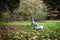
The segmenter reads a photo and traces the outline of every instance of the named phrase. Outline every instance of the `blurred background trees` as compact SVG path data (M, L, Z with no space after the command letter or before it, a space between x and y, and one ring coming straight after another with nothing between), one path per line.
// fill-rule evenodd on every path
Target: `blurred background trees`
M47 7L48 11L47 9L48 14L49 14L47 18L50 19L60 19L60 0L43 0L43 1Z
M0 21L25 21L30 20L30 16L33 15L35 19L35 21L39 21L47 19L60 19L60 15L59 17L60 13L60 8L59 10L60 6L59 5L60 1L58 0L52 0L54 1L50 0L0 0Z
M35 20L38 20L39 19L39 20L42 20L44 18L44 15L43 15L44 13L41 13L45 11L46 7L44 4L42 0L1 0L0 3L2 2L2 4L1 5L4 5L0 7L0 9L1 10L0 12L2 17L1 17L1 20L5 21L5 20L9 20L9 21L22 21L22 20L29 20L30 19L30 16L32 14L35 17ZM37 15L38 15L42 15L42 17ZM38 15L35 14L38 14ZM4 8L2 9L2 8ZM39 18L39 17L41 17ZM2 13L1 12L2 12ZM37 18L38 18L38 19Z
M33 15L36 21L39 20L39 21L45 19L47 15L46 8L46 7L43 2L43 0L30 0L32 1L28 0L21 0L20 5L19 11L24 17L23 16L24 20L29 20L31 15Z
M10 16L10 18L9 19L12 18L13 15L13 12L15 9L19 7L20 0L0 0L0 21L5 21L4 18L6 18ZM8 15L9 15L9 16ZM6 21L7 21L7 20Z

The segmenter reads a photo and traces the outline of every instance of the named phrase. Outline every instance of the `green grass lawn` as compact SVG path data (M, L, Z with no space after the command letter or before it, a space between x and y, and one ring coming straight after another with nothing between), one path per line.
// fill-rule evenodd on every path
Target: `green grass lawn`
M26 21L22 22L18 22L14 21L16 22L0 22L0 24L12 25L31 25L31 22ZM60 22L35 22L35 24L37 24L42 25L40 24L47 25L51 25L49 24L56 25L54 24L59 25L60 23Z
M43 21L45 22L35 22L35 24L44 25L44 29L42 30L38 30L34 29L31 25L31 22L0 22L0 24L11 25L22 25L24 26L19 26L21 27L17 30L16 34L17 32L17 35L14 35L12 38L11 33L10 36L11 36L10 39L14 40L14 38L13 37L15 37L15 39L19 40L16 38L18 34L19 37L21 37L22 40L23 40L26 36L26 40L28 38L33 39L34 35L35 36L39 37L35 39L39 40L43 40L43 37L48 38L48 37L53 40L56 38L59 39L60 37L60 22L47 22ZM23 39L22 38L21 35L23 35ZM13 30L12 32L14 32ZM25 26L26 25L28 26ZM19 35L20 35L20 36L19 36Z

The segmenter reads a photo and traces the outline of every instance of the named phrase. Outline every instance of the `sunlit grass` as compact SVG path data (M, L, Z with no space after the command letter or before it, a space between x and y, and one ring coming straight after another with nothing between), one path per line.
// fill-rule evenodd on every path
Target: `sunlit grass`
M0 24L12 25L31 25L31 22L27 21L20 22L16 21L14 22L0 22ZM56 25L54 24L59 25L60 23L60 22L47 22L43 21L45 22L35 22L35 24L44 25L49 25L47 26L52 25Z

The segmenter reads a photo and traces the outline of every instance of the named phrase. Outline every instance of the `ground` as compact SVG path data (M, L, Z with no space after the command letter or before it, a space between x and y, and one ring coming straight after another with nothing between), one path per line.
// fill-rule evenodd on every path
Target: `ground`
M12 39L12 40L23 40L26 39L26 40L35 40L36 37L36 40L43 40L43 39L52 39L52 40L57 39L57 40L60 39L60 22L58 21L55 22L55 21L53 22L53 21L43 21L43 22L35 22L35 24L44 25L44 29L43 30L36 30L36 29L34 29L34 27L31 26L31 22L25 21L25 22L0 22L0 25L5 25L3 27L6 27L8 29L7 31L10 32L8 34L5 34L8 35L8 37L6 36L5 39L9 40L8 39L11 40ZM17 30L14 30L11 28L11 30L9 30L10 29L10 27L13 27L14 29L17 29ZM1 26L0 27L1 28ZM13 35L13 37L12 36ZM8 28L9 27L9 28ZM19 27L19 28L18 27ZM9 30L9 31L8 30Z

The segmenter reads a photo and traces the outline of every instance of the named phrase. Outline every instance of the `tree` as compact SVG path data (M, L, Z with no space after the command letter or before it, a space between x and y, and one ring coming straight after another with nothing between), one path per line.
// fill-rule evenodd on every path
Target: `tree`
M20 0L0 0L0 18L4 17L3 16L3 13L7 11L8 12L9 10L10 14L9 12L11 18L13 16L13 12L15 9L19 7ZM6 13L6 15L7 15L7 14ZM9 17L9 16L8 15L8 17Z
M37 15L36 14L40 15L38 16L40 17L42 16L39 16L44 14L45 13L41 14L41 13L46 11L46 9L45 11L46 7L43 2L43 0L21 0L20 5L19 12L23 15L25 19L30 17L30 13L31 14L36 18ZM42 18L43 20L44 15ZM40 18L39 18L40 20L42 19ZM45 16L46 16L46 15L45 14Z
M4 8L0 11L3 12L2 10L6 10L4 12L6 12L5 14L3 13L2 16L5 15L5 17L4 18L7 17L8 14L10 17L9 17L9 20L29 20L29 18L31 16L31 14L35 17L36 20L40 19L40 20L43 19L46 15L43 15L44 13L42 13L46 11L46 6L44 5L43 0L21 0L19 1L19 0L1 0L3 6L1 7L0 8ZM36 17L37 15L36 14L38 14L39 16L38 19L36 19ZM40 15L42 15L42 17ZM41 18L39 18L40 16ZM8 11L6 12L6 11ZM8 12L8 13L7 13ZM47 14L47 13L46 13ZM5 14L6 14L6 15Z
M50 18L55 18L56 20L56 18L60 19L58 16L60 16L60 0L43 0L45 4L46 5L48 10L47 9L49 16L53 16Z
M0 0L0 10L2 11L6 11L11 10L9 11L13 10L19 6L20 0Z

